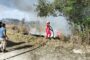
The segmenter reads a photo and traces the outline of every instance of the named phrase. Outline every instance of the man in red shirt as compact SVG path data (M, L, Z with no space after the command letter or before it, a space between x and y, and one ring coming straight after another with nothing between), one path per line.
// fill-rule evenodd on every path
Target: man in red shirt
M46 38L50 38L52 33L51 34L52 29L50 25L50 22L47 22L46 25Z

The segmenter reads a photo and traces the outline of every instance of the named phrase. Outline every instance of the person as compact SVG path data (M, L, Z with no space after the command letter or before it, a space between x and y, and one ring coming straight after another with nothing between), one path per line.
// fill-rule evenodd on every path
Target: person
M6 52L6 31L5 24L1 22L0 23L0 37L1 47L0 47L2 52Z
M6 41L8 38L7 33L6 35L6 24L4 23L2 23L2 28L4 28L5 30L5 36L4 37Z
M50 25L50 24L49 20L46 24L46 38L50 38L51 36L51 31L53 30Z

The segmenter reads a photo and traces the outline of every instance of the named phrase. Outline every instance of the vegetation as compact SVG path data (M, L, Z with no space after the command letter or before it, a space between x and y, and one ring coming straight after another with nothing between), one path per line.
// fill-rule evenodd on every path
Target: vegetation
M12 27L16 27L18 26L11 25L7 25L7 36L8 36L10 41L21 42L25 42L30 44L34 46L38 44L38 45L41 44L42 40L43 42L42 37L38 37L40 38L30 35L26 35L21 33L22 31L17 32L19 31L16 30L20 30L18 28L13 30ZM20 29L22 29L21 27ZM23 33L24 33L24 32L23 31Z
M36 6L37 8L36 9L38 13L38 16L45 17L52 15L53 16L60 16L61 15L67 17L67 20L69 20L71 25L73 26L71 27L73 31L73 36L79 36L80 39L81 37L81 42L86 43L90 43L89 39L90 41L90 0L55 0L52 2L51 3L47 0L38 0L38 4Z
M51 15L51 14L55 16L56 15L57 17L57 14L54 13L58 11L59 15L61 14L59 13L63 13L66 17L69 17L69 20L74 22L77 23L82 23L86 22L86 19L89 23L90 19L89 21L90 17L89 19L90 13L89 15L90 12L89 13L90 8L89 10L90 5L90 1L88 0L66 0L68 1L64 0L54 0L54 2L50 3L46 0L38 0L38 4L36 10L38 11L38 15L44 17L42 16L47 16ZM86 14L87 12L88 14L88 15ZM87 10L86 11L86 9L87 9ZM85 21L84 22L84 20L85 20Z

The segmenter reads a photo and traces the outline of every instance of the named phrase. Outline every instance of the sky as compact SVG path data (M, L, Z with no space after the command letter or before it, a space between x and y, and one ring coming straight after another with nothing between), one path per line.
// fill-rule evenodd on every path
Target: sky
M24 17L26 21L27 19L27 21L40 19L41 18L37 17L37 12L35 10L35 3L36 5L38 0L0 0L0 19L5 18L14 18L22 20ZM51 2L54 0L47 0Z
M35 8L34 4L36 4L37 0L0 0L0 19L5 18L15 18L19 19L26 18L26 20L33 19L34 19L34 16L36 19L36 15L37 16L35 12Z

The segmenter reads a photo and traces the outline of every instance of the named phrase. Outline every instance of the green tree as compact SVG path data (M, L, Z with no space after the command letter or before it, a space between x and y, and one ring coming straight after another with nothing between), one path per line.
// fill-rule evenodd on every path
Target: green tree
M39 0L38 3L36 10L37 10L39 16L44 16L45 17L51 14L52 12L53 14L53 11L52 4L51 4L45 0Z
M78 23L82 24L85 20L83 19L86 19L86 15L83 14L84 9L86 12L85 7L86 9L89 5L90 7L89 3L90 5L90 1L88 0L54 0L54 2L50 3L46 0L39 0L38 3L37 7L38 15L42 17L45 16L45 17L51 15L58 15L54 13L56 12L57 10L59 14L62 13L66 16L69 17L69 20L75 23L80 24ZM90 9L89 8L89 10L90 10Z

